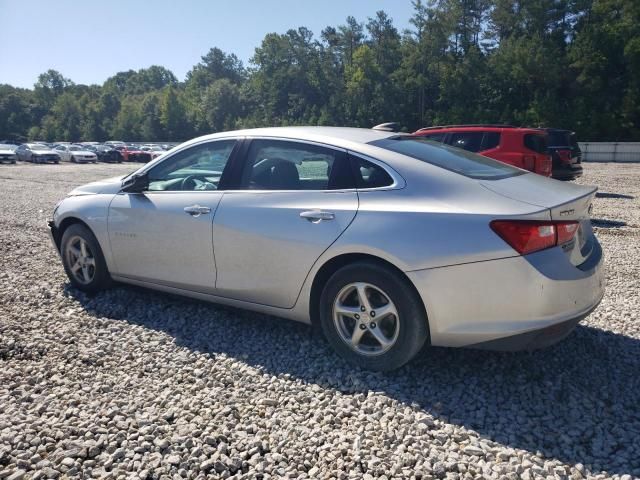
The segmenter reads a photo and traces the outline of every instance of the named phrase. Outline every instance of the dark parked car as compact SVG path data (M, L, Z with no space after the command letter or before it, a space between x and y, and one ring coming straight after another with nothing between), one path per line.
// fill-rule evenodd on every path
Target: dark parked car
M115 148L111 145L86 145L87 149L93 152L97 155L99 161L103 162L116 163L120 163L123 161L123 157L121 153Z
M583 170L581 163L582 154L578 144L576 135L573 131L551 128L542 129L547 133L547 139L548 149L552 159L552 178L563 180L571 180L576 178L582 176Z

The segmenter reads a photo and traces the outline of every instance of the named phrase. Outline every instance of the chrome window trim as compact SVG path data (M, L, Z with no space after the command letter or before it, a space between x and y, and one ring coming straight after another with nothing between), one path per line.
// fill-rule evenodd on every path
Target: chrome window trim
M392 185L383 187L367 188L331 189L322 189L312 190L308 189L286 190L277 190L271 189L267 190L249 189L231 189L225 190L225 193L258 193L262 194L271 193L287 193L300 192L323 193L338 193L361 192L402 189L406 186L406 182L402 176L385 163L361 153L329 144L308 140L286 137L264 136L246 136L246 140L275 140L306 144L319 147L326 148L350 155L357 156L382 168L387 172L394 181Z
M132 173L148 173L153 168L165 162L170 161L173 156L190 148L209 143L228 140L235 140L237 143L246 137L230 136L228 137L218 137L214 139L205 139L198 142L188 144L181 147L179 146L173 148L180 148L177 150L171 150L157 157L154 162L153 160L139 170Z
M394 190L402 189L406 187L406 180L394 169L386 163L362 153L349 150L348 153L353 156L357 157L374 164L383 169L392 179L394 183L388 186L368 188L359 188L358 191L367 192L371 191Z
M173 156L190 148L202 145L208 143L212 143L222 141L235 140L236 142L241 141L246 137L230 136L228 137L218 137L214 139L205 139L201 141L182 146L182 148L174 147L179 149L175 151L171 150L166 153L171 155L165 156L164 154L157 157L153 160L139 169L125 176L122 180L134 174L139 173L146 174L153 168L162 164L167 161L170 161ZM147 190L140 192L123 192L121 189L117 194L163 194L196 193L220 193L226 191L224 190Z

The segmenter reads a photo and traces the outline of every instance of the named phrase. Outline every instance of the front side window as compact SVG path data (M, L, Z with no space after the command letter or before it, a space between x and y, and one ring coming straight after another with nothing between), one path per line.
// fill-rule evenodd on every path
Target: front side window
M344 152L310 144L290 141L278 140L257 139L252 141L247 155L242 178L242 188L261 190L327 190L353 188L353 178Z
M477 152L481 150L482 146L483 132L459 132L457 133L452 133L450 137L449 144L454 147L463 149L472 152Z
M418 136L397 136L371 142L371 145L395 152L474 179L495 180L520 175L526 172L493 159L459 149L455 149L442 145L435 145L431 142L425 141Z
M492 149L498 147L500 143L501 135L499 132L485 132L482 143L481 151Z
M432 133L434 134L423 135L419 135L421 136L428 140L430 140L436 142L440 142L440 143L444 142L446 135L446 133Z
M173 155L154 167L148 172L149 184L149 191L194 191L217 190L220 180L237 140L220 140L190 147Z

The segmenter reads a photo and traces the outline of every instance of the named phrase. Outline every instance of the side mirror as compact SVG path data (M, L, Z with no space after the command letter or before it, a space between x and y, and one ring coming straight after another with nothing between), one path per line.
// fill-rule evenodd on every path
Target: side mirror
M129 177L123 181L121 191L128 193L140 193L148 189L149 183L148 177L146 173L138 173L140 174L135 174Z

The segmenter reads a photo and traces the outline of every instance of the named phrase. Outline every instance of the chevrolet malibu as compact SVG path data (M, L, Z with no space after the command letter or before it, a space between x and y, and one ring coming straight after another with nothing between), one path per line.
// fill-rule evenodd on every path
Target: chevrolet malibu
M596 188L562 183L480 156L413 136L363 129L319 127L291 127L228 132L205 136L186 142L127 176L91 183L74 190L56 206L48 227L72 286L87 292L98 292L116 281L262 312L320 326L332 347L351 363L371 370L392 370L411 360L425 345L512 350L540 348L562 339L599 304L604 292L603 255L588 218Z

